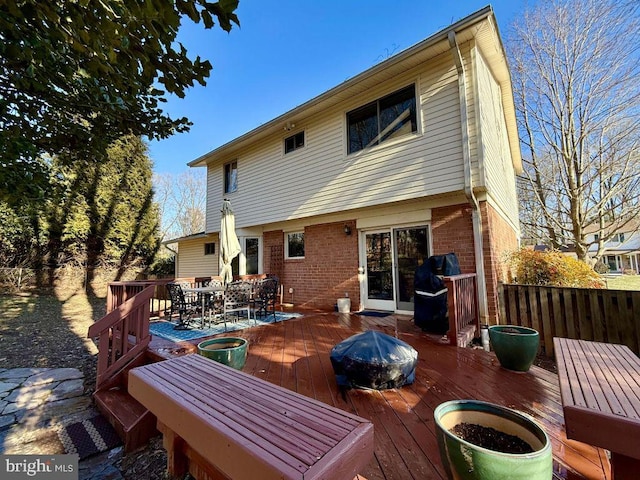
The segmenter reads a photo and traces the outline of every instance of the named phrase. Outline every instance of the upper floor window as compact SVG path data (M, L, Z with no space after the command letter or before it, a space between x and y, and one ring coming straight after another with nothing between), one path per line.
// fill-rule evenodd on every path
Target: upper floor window
M293 233L286 233L285 250L285 258L304 258L305 254L304 245L304 232L297 232Z
M204 246L204 255L211 255L215 254L215 243L211 242L212 243L205 243Z
M620 243L624 242L625 238L625 234L623 233L616 233L618 234L614 234L612 238L612 242L619 243Z
M237 191L237 161L233 161L224 165L224 193L231 193Z
M303 131L289 137L285 138L284 144L285 148L285 154L289 153L300 148L304 147L305 142L304 131Z
M417 120L415 86L411 85L347 113L348 133L348 154L379 144L390 139L417 132Z

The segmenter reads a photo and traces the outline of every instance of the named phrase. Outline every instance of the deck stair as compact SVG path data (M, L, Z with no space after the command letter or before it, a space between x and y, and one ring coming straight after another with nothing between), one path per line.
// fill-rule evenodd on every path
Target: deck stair
M108 420L123 441L126 453L132 451L143 445L157 433L155 416L144 407L127 392L128 374L132 368L154 362L147 354L147 347L150 341L149 328L149 301L153 293L153 287L149 287L118 305L114 305L107 315L89 327L88 337L98 339L98 354L97 379L94 400L98 409Z
M95 393L94 398L97 408L109 421L124 442L125 452L133 451L147 443L150 438L158 434L156 427L156 417L127 392L124 387L117 386L107 390L102 390Z

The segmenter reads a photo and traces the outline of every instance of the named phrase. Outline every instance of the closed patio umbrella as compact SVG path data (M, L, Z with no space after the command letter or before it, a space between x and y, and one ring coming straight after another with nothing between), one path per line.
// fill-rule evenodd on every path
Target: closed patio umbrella
M231 263L234 258L240 253L241 249L239 241L235 232L235 218L229 200L224 199L221 212L220 245L220 259L222 266L220 274L225 284L232 280L232 270Z

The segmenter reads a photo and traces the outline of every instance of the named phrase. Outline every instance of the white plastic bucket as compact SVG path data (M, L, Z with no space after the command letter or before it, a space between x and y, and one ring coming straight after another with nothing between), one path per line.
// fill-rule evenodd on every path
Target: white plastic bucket
M350 313L350 312L351 305L350 298L338 298L337 300L338 312L341 313Z

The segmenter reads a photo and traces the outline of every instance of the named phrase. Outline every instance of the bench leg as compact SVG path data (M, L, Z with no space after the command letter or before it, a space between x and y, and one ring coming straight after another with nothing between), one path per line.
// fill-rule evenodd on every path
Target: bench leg
M640 468L640 460L623 455L611 452L611 478L614 480L631 480L638 479Z
M157 425L158 429L163 435L163 446L167 453L167 471L171 478L181 477L188 472L188 459L184 453L184 440L160 421L159 420Z

